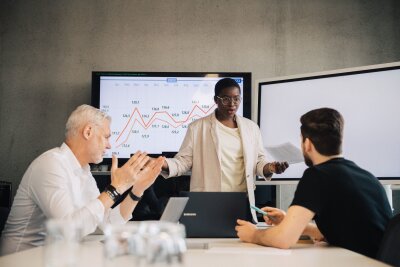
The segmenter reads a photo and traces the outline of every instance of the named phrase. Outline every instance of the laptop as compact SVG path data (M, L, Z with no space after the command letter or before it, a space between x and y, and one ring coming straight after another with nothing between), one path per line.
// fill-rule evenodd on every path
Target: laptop
M160 221L164 221L178 223L181 216L187 203L189 198L187 197L170 197L164 210L160 219Z
M251 222L251 214L248 200L246 192L180 192L180 196L189 198L188 202L179 221L185 225L187 237L214 238L228 238L237 237L235 229L237 219L250 220Z

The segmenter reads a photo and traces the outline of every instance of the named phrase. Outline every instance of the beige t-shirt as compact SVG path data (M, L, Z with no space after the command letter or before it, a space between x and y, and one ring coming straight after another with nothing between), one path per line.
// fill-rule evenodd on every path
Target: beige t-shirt
M245 170L243 154L243 148L239 130L238 128L230 128L217 121L217 131L218 139L220 144L221 166L222 173L221 188L221 192L247 192L247 187L245 177Z

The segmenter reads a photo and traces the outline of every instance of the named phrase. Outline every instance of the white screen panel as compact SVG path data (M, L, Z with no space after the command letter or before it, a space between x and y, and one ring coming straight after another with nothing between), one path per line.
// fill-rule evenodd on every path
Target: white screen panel
M283 80L260 84L259 121L263 139L265 146L271 146L290 141L300 148L300 116L313 109L324 107L334 108L342 114L345 120L343 151L344 157L356 162L359 166L368 170L378 177L393 178L400 178L400 68L353 74L345 74L341 76L317 77L301 80ZM306 167L304 163L292 164L284 174L274 176L274 178L301 178Z

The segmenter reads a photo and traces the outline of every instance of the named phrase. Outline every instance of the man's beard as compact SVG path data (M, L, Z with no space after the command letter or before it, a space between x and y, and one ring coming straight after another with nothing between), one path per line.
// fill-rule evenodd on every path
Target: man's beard
M307 156L304 152L303 154L304 160L306 165L309 167L313 166L313 163L309 156Z

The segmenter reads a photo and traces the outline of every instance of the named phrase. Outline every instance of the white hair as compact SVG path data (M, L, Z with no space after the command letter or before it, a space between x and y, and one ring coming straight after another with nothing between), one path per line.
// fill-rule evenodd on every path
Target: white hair
M66 126L65 133L65 137L68 138L78 134L80 128L89 123L92 123L101 126L105 119L111 122L111 117L104 112L100 110L89 105L84 104L79 106L72 112L67 121Z

